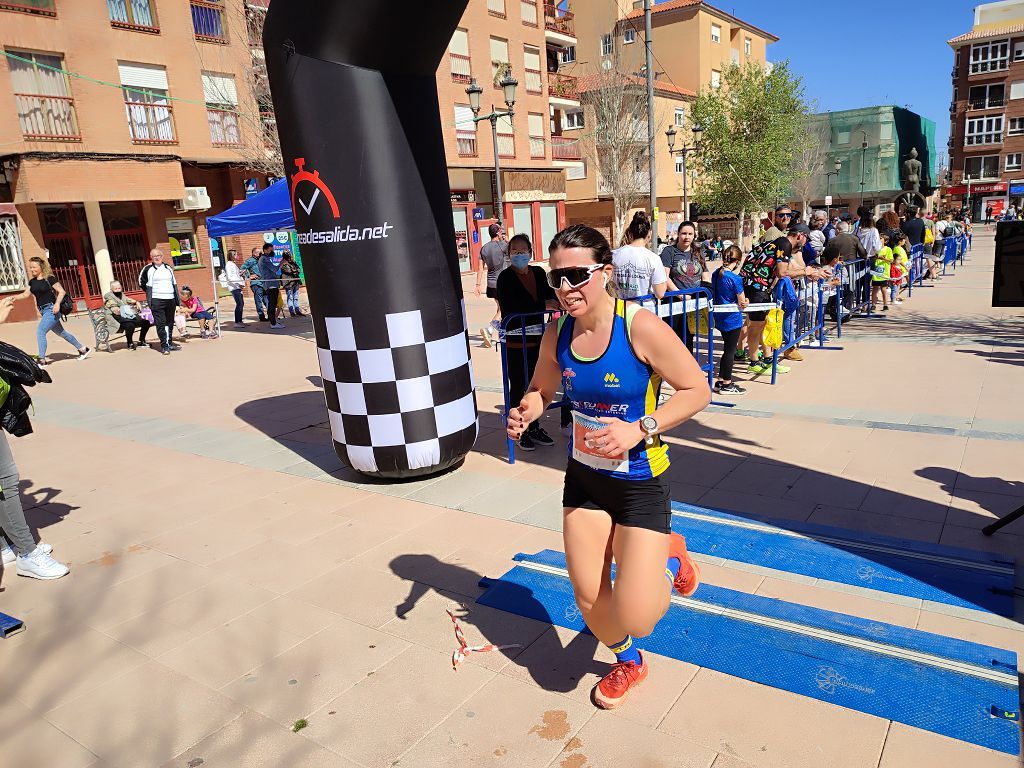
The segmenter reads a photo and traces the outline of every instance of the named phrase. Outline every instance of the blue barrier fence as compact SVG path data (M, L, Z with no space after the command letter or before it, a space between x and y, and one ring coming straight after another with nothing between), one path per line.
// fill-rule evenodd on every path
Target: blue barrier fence
M807 339L817 338L819 348L823 348L825 341L824 323L825 309L824 285L820 281L814 283L804 280L802 285L796 290L799 304L794 312L786 314L783 323L783 346L773 351L771 385L776 384L779 364L779 357Z

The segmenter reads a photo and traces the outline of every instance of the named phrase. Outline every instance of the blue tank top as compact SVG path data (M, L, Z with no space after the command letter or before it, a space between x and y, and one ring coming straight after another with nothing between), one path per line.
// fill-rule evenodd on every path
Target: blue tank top
M602 355L591 360L578 357L571 348L574 325L572 316L564 315L559 322L557 358L562 373L564 393L571 400L573 421L569 444L569 456L593 470L612 477L628 480L650 479L665 472L669 468L668 448L657 435L651 445L644 440L619 457L604 457L586 446L586 434L605 426L597 417L611 417L629 421L637 421L657 408L662 378L648 365L638 358L630 343L629 326L636 312L645 311L637 305L616 300L614 320L608 346Z

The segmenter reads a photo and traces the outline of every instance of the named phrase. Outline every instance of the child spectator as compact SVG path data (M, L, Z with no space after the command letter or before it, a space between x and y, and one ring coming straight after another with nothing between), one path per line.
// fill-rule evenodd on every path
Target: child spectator
M881 247L871 263L871 278L872 282L871 309L876 308L880 296L883 303L883 311L889 311L889 295L888 286L891 278L890 273L894 255L889 242L895 239L890 231L880 232Z
M895 244L893 248L893 261L890 271L890 300L897 304L904 303L900 297L907 285L910 268L910 263L907 251L908 237L901 231L893 232Z
M217 338L217 334L216 330L211 332L209 328L209 321L214 319L214 315L212 311L204 309L203 305L200 299L194 295L189 286L183 286L181 289L181 309L186 317L199 320L202 338Z
M797 310L800 306L800 301L792 280L788 273L789 264L785 262L780 262L777 269L778 280L774 290L774 298L780 305L784 313L783 326L783 347L788 347L795 342L794 321ZM790 356L786 354L787 359L802 360L802 357Z
M747 391L733 382L732 375L735 354L744 322L742 310L749 304L743 293L743 282L738 273L742 265L744 255L741 248L735 245L730 245L723 252L723 265L712 274L711 282L715 305L737 304L737 311L724 313L716 312L714 325L723 337L723 350L719 365L719 376L713 390L719 395L741 395Z

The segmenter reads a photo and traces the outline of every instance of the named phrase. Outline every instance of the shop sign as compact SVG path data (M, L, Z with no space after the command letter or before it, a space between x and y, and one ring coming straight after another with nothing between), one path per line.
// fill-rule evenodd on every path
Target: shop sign
M1006 192L1008 184L1001 182L1000 183L972 184L968 191L968 185L960 185L952 186L947 189L948 194L953 195L962 195L966 194L970 191L971 195L996 192Z
M475 201L475 192L472 190L465 190L461 191L451 191L451 203L469 203Z

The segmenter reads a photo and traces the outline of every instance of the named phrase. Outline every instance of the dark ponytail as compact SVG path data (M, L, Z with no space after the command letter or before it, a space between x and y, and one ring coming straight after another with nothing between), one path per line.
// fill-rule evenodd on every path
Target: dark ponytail
M627 229L627 238L628 242L639 240L646 239L652 230L651 224L646 211L637 211Z

